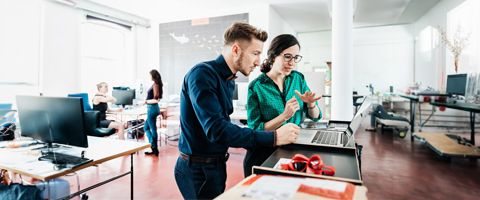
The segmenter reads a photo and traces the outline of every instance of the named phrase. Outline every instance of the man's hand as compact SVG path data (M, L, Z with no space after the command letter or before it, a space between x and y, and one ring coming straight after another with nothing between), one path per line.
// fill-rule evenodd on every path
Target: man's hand
M284 121L288 120L289 119L294 115L297 110L299 110L299 104L296 98L294 97L293 97L288 101L287 102L285 106L284 112L282 114L284 117Z
M274 145L278 146L288 144L295 142L297 138L300 131L300 127L292 123L289 123L282 126L276 130L276 144Z

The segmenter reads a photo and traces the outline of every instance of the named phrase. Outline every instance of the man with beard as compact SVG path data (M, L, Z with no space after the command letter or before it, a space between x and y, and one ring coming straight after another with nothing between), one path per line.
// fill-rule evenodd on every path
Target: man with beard
M260 64L260 56L263 48L263 44L267 38L267 33L248 24L239 22L232 24L224 33L224 45L221 55L214 60L203 62L196 65L186 74L183 83L181 94L180 116L181 134L179 141L179 148L180 154L175 167L175 179L180 191L185 199L212 199L225 191L227 151L229 147L235 147L252 148L258 146L278 146L293 143L297 138L299 129L297 125L288 123L273 131L257 131L247 128L242 128L231 123L229 115L233 112L232 96L233 96L235 74L239 72L247 76Z

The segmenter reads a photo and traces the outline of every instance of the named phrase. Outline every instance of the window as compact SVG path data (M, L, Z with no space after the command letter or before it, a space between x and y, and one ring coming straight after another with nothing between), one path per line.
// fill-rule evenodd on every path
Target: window
M96 84L100 82L107 82L111 88L113 86L129 86L134 79L135 72L134 61L134 38L130 27L94 17L87 17L87 20L81 26L81 46L80 69L80 89L91 94L96 92Z

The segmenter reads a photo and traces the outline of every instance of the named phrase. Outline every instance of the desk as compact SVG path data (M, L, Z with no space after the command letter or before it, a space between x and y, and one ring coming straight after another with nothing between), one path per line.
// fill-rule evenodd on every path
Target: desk
M475 135L474 137L475 131L475 115L476 113L480 113L480 105L476 104L468 103L463 103L459 102L455 103L439 102L431 102L430 104L434 106L442 106L453 109L461 110L465 111L470 112L470 119L471 137L470 141L474 146L475 144Z
M130 179L131 199L133 199L134 186L133 177L134 170L133 167L133 154L139 151L150 147L150 144L130 141L117 140L88 136L88 141L89 147L85 149L85 157L92 159L93 161L75 168L71 169L54 170L54 165L46 161L38 161L38 152L36 155L31 149L37 147L35 146L20 148L0 148L0 169L3 169L44 181L48 181L71 173L76 172L88 167L94 166L113 159L128 155L131 155L131 166L130 171L119 175L81 190L66 197L68 199L72 198L109 182L130 174ZM79 151L75 148L72 148L72 151Z
M308 145L296 144L290 144L278 148L274 153L267 158L261 166L254 166L252 170L254 174L270 174L296 176L318 178L342 181L349 182L355 184L363 184L360 169L360 165L358 161L357 150L355 147L332 147ZM335 167L336 171L334 176L330 176L309 174L303 172L289 171L273 168L281 158L291 158L296 154L302 154L308 157L312 156L314 154L319 154L326 165L330 165Z
M143 115L146 115L147 112L146 107L142 106L141 107L137 107L126 109L122 110L124 111L116 112L107 112L108 115L115 115L115 118L120 119L120 121L124 121L124 116L127 116L132 117L137 120ZM119 116L121 117L118 117Z
M415 128L415 119L416 105L419 101L419 97L415 95L408 95L400 94L399 96L410 100L410 129L412 134L411 135L411 141L413 141L413 135Z
M139 106L131 108L127 109L122 110L124 111L118 112L107 112L108 115L115 115L116 120L117 119L119 118L121 122L129 121L130 120L134 120L138 121L143 115L145 120L147 113L147 111L146 106ZM167 106L161 106L160 109L160 113L159 117L161 117L160 120L160 124L162 124L162 120L166 118ZM141 123L131 127L129 127L125 130L132 130L137 131L138 129L142 129L145 123ZM138 137L134 137L137 139L138 142ZM124 120L124 116L125 118L127 120ZM120 118L118 117L120 114ZM134 134L136 135L138 136L138 134Z
M416 104L420 102L420 96L440 96L444 97L448 96L448 94L436 93L418 93L415 95L399 94L400 97L405 98L410 100L410 125L411 133L414 133L415 131L415 118L416 108ZM411 134L411 142L414 139L413 134ZM421 109L419 109L420 114L421 116Z
M216 198L221 200L223 199L227 200L234 199L251 199L251 198L243 196L243 195L250 185L247 184L247 182L259 175L257 175L253 174L243 180L239 183L222 194ZM355 188L352 199L367 199L366 192L367 194L367 188L364 186L355 186ZM297 191L293 197L293 199L329 199L323 197L312 195L307 193L299 192Z

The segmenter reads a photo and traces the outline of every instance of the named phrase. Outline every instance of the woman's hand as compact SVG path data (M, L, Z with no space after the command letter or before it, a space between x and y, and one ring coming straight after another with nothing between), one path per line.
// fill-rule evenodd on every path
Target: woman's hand
M285 117L284 120L285 121L289 119L294 115L297 110L299 110L299 105L297 99L294 97L293 97L288 101L287 102L285 106L284 112L282 113L284 116Z
M316 97L316 94L312 92L308 91L303 94L302 95L299 91L295 90L295 92L300 98L303 102L307 103L311 107L310 105L315 103L317 101L321 99L321 95L320 97Z

